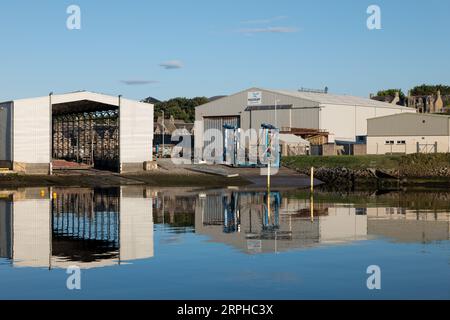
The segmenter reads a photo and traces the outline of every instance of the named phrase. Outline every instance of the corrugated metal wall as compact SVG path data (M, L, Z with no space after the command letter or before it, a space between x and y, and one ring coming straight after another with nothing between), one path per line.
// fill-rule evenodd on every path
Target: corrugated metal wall
M205 142L205 147L209 146L209 148L215 147L214 148L219 151L223 154L223 139L225 131L224 126L225 124L233 126L239 129L240 125L240 116L226 116L222 117L204 117L204 132L207 132L209 130L219 130L221 133L221 140L215 140L211 142Z
M253 88L203 105L196 108L196 120L202 121L203 117L226 116L237 115L242 112L242 116L249 113L244 111L248 105L248 92L260 91L262 94L262 98L261 105L266 106L272 106L276 104L281 105L291 105L295 107L308 108L318 107L319 104L313 101L310 101L299 98L268 91L263 89ZM242 123L242 129L248 129L249 123L243 120Z
M293 107L292 109L277 110L275 116L275 110L263 110L259 111L255 110L251 111L251 118L252 128L259 129L263 123L268 123L276 126L281 129L286 128L296 128L319 129L319 108L297 108ZM246 117L248 120L249 116Z
M153 128L154 110L153 105L124 99L121 101L120 112L120 163L142 163L146 161L152 161L153 133Z
M377 117L402 113L403 110L399 108L382 108L378 107L356 106L344 105L324 104L321 113L321 129L325 130L335 135L335 140L342 141L355 142L356 136L363 136L367 135L367 119ZM411 113L415 113L415 109L411 109Z
M12 103L4 103L0 105L0 160L4 160L11 161L12 159L12 121L11 117L12 107Z
M18 100L14 102L14 109L13 113L14 121L14 134L13 132L14 153L13 157L15 162L29 163L34 164L41 164L50 163L50 158L51 117L48 97L44 98L38 98L34 99Z
M223 126L220 120L212 120L216 117L221 118L238 117L240 120L239 127L244 130L249 130L251 121L253 129L259 129L262 123L269 123L273 124L278 123L280 127L290 126L298 128L318 128L319 124L319 104L316 102L269 91L257 88L252 88L206 104L196 108L196 121L201 122L197 126L195 137L195 144L196 152L200 153L208 143L204 143L204 132L209 128L215 128ZM288 105L293 107L292 111L284 110L277 110L277 121L275 121L275 113L273 110L265 111L245 111L248 105L248 92L260 91L262 94L261 106Z
M403 113L399 115L368 120L368 135L371 136L450 136L450 118L445 116L439 116L433 115Z

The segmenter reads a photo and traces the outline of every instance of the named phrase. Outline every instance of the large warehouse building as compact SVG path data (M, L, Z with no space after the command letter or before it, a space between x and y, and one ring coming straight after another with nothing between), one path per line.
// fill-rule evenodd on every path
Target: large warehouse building
M358 97L315 92L270 90L258 88L252 88L227 97L207 103L196 108L196 115L195 144L196 152L201 152L205 145L204 140L204 132L209 129L216 129L223 130L223 124L229 124L245 130L250 128L259 129L262 123L266 123L274 125L284 132L293 132L308 129L329 133L329 142L348 144L357 143L365 143L367 134L367 119L382 116L406 112L416 112L414 109Z
M83 91L28 99L23 99L0 103L0 167L7 168L14 171L35 174L52 174L54 160L59 160L120 172L141 171L147 168L152 160L153 120L154 105L125 99L120 96L111 96Z
M446 153L450 152L450 116L429 114L410 114L408 113L369 119L368 124L367 154L401 154L424 153Z

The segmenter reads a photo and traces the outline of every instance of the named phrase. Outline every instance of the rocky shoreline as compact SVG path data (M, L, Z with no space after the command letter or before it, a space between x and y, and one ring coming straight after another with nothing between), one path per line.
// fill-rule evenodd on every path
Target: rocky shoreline
M450 167L433 168L420 172L416 172L412 170L386 169L377 169L373 168L361 169L337 168L320 167L314 169L314 177L324 182L328 187L335 188L339 188L344 190L355 189L362 189L374 187L378 189L389 188L395 186L431 186L433 187L450 186ZM310 169L302 168L297 168L296 171L301 174L310 175Z

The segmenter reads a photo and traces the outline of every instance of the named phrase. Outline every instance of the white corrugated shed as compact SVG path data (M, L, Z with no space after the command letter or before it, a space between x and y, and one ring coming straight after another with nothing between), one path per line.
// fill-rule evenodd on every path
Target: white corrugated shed
M289 144L296 144L308 146L310 145L310 142L300 137L293 134L279 134L279 138L280 142L283 142Z
M28 99L20 99L0 104L6 111L6 107L13 116L9 125L12 129L12 155L7 154L8 142L4 138L0 144L2 149L0 161L10 161L15 166L25 171L39 167L41 173L47 164L50 169L52 147L52 108L56 105L66 104L69 108L76 107L76 103L84 104L90 102L117 107L119 111L120 135L120 164L134 165L135 168L143 167L143 163L152 161L153 123L154 106L151 104L125 99L118 96L113 96L84 91L62 94L58 94ZM85 111L73 111L75 113Z
M135 101L124 99L122 99L120 109L120 155L121 163L142 163L148 161L152 161L153 135L154 110L152 105Z
M50 147L51 135L51 110L48 97L40 98L16 100L13 105L14 110L13 113L13 159L15 162L36 164L50 163L51 159L50 155L51 145Z

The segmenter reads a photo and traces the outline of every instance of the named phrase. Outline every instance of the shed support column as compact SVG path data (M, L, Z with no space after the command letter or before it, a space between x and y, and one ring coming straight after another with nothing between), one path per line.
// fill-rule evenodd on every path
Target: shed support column
M121 105L121 101L122 95L119 95L118 98L118 112L117 121L118 139L118 143L117 147L118 151L118 162L119 166L118 171L120 175L122 172L122 165L121 146L121 132L120 127Z

